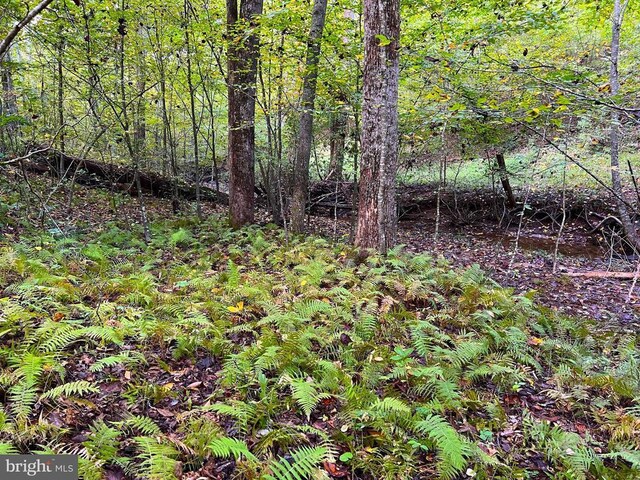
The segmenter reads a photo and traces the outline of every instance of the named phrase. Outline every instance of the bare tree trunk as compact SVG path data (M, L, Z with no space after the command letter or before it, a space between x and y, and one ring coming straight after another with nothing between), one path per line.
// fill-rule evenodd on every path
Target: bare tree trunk
M344 152L346 140L347 126L347 113L341 106L340 110L332 115L330 130L330 156L329 171L327 177L328 180L343 181Z
M144 93L146 89L146 55L144 50L140 47L138 55L138 61L136 65L137 88L138 98L136 104L136 108L134 120L134 139L136 146L136 151L146 166L148 158L145 154L146 146L146 101L144 97ZM138 27L138 32L141 37L143 29Z
M620 171L619 158L620 112L616 109L611 109L611 116L610 144L611 152L611 166L612 188L616 195L616 200L619 216L629 242L636 250L640 250L640 239L634 223L631 218L625 201ZM610 76L611 96L614 98L618 94L620 87L618 68L619 53L620 45L620 33L625 12L628 0L623 3L619 0L614 0L614 9L612 17L612 31Z
M498 171L501 182L507 199L507 203L508 207L512 209L516 207L516 202L510 183L507 172L505 159L503 153L496 153L496 160L498 167Z
M144 237L146 244L150 241L151 237L144 198L139 173L139 152L136 151L136 142L131 138L130 131L130 125L125 83L125 49L126 21L124 17L119 18L119 31L120 37L118 45L118 62L119 78L121 109L120 122L123 129L123 134L126 146L133 164L134 172L135 170L134 181L137 193L140 211L140 218ZM120 5L121 11L125 11L125 2L122 0Z
M198 219L202 220L202 214L200 192L200 181L201 177L199 157L198 138L198 125L196 116L195 97L195 89L192 77L191 50L191 46L189 29L190 7L188 0L185 0L184 7L184 11L185 19L184 24L185 42L187 50L186 60L187 72L187 80L189 92L190 104L190 113L192 130L194 159L196 174L195 178L196 200L196 212Z
M327 4L327 0L314 0L311 24L307 47L306 70L303 83L303 90L301 100L301 111L299 120L298 139L293 174L291 210L291 230L296 233L301 233L304 228L304 221L308 191L310 156L311 152L313 123L313 112L315 101L322 33L324 28Z
M263 0L240 0L240 6L238 10L238 0L227 0L228 58L228 151L229 173L230 221L234 229L254 222L255 188L255 173L254 169L255 157L255 99L257 62L259 54L259 39L256 30L257 16L262 13Z
M64 129L65 125L64 106L64 88L63 65L63 60L65 45L65 41L62 32L59 32L60 38L58 45L57 72L57 101L59 137L59 149L61 153L58 164L58 173L60 177L64 177L66 168L64 160L64 154L66 151L65 133Z
M8 116L14 116L18 114L18 107L16 97L16 93L13 86L12 63L10 52L6 52L5 58L0 58L0 73L2 88L2 105L1 114ZM18 123L14 121L9 121L5 128L8 138L8 145L11 149L15 149L17 145L16 140L19 132Z
M398 118L397 109L398 95L400 23L399 0L364 0L365 60L363 83L362 130L361 138L362 150L358 219L354 244L363 248L375 248L382 252L392 247L396 242L397 215L395 194L398 153Z
M169 167L170 172L175 184L178 176L176 147L175 136L172 127L172 119L169 113L167 98L167 72L165 61L160 29L161 27L156 17L154 20L156 58L159 79L160 91L160 101L162 121L162 141L163 163L163 174L165 173L167 162ZM172 199L172 205L173 213L176 214L180 211L180 203L177 188L174 188Z

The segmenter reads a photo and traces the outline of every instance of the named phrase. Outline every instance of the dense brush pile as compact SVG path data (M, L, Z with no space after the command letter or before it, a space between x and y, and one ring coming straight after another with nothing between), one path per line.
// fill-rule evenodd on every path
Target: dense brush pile
M0 453L53 452L79 454L83 478L231 478L288 480L310 478L397 479L421 478L490 478L619 479L640 477L640 358L635 337L595 332L591 326L536 308L528 296L517 296L486 278L477 267L458 273L424 255L410 256L395 251L361 261L350 248L315 238L289 241L275 228L231 230L221 221L193 224L184 221L155 224L152 244L143 246L137 235L112 226L71 238L37 235L0 248Z

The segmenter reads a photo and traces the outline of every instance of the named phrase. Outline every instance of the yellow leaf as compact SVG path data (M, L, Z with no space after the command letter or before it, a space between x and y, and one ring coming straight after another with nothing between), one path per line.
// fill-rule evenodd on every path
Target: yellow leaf
M236 306L231 306L227 307L228 311L232 313L238 313L244 310L244 303L241 301L237 303Z

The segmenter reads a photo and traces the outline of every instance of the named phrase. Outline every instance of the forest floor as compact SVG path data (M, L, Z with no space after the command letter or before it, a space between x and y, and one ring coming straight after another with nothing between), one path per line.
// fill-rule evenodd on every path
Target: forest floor
M601 326L637 330L640 325L640 288L636 288L630 293L633 279L605 278L593 278L565 275L570 272L634 272L636 265L634 258L621 255L618 249L612 248L601 233L591 232L592 227L582 215L567 219L558 242L559 218L554 222L550 216L526 216L521 221L519 215L500 225L501 213L488 206L492 200L477 201L483 192L460 192L457 208L463 212L464 220L460 221L460 214L449 208L454 202L450 193L444 196L438 234L435 238L437 212L434 190L429 187L408 187L412 194L426 197L425 206L418 214L412 214L399 221L399 241L407 251L415 253L427 252L435 257L442 256L458 268L477 264L503 286L512 287L518 293L536 290L536 300L547 307L572 315L599 320ZM314 215L309 218L309 224L314 233L336 239L348 239L352 221L349 216L332 216L332 212L326 211L324 215ZM577 199L573 210L584 210L601 217L609 216L605 199L593 194ZM560 193L547 192L529 197L529 203L556 211L561 203ZM463 202L473 197L473 204L484 203L484 207L471 210Z
M528 478L636 478L640 468L639 367L636 332L619 333L536 306L527 295L517 296L488 280L478 268L455 268L434 259L435 245L460 265L482 264L471 236L464 242L452 232L442 232L437 244L431 243L426 216L401 224L400 237L423 236L408 248L429 254L361 257L354 248L315 237L287 238L281 228L251 226L234 232L225 223L226 208L204 204L205 222L194 222L192 204L184 203L184 216L173 217L169 200L145 197L153 235L149 246L141 241L137 199L96 189L77 188L70 212L62 188L48 200L46 194L31 195L16 182L0 197L4 223L0 245L0 396L3 400L0 453L48 451L80 454L84 480L276 478L410 479L453 478L501 479ZM311 217L315 227L331 236L332 223L327 217ZM33 178L31 192L50 192L49 178ZM338 231L348 231L348 218L335 223ZM261 210L258 220L268 224L268 214ZM533 278L521 290L538 287ZM488 237L486 247L502 245Z
M603 327L637 330L640 325L640 285L631 292L633 279L593 278L565 275L570 272L597 272L601 271L634 272L637 263L619 254L619 249L612 248L601 232L590 232L592 225L611 213L606 198L596 192L576 195L567 201L575 215L567 218L558 242L560 192L531 193L527 203L549 215L529 215L522 218L517 214L505 222L504 212L496 211L492 192L474 191L443 194L438 235L435 239L437 211L435 191L430 185L401 187L400 194L415 200L419 208L401 218L399 225L399 241L409 252L420 253L426 252L435 257L445 257L454 267L467 267L476 263L499 283L520 293L535 291L538 302L552 309L572 315L597 320ZM108 220L124 220L133 224L139 221L138 201L126 195L116 194L111 202L95 202L93 190L78 186L72 215L59 206L65 203L63 191L54 196L49 206L51 218L63 229L74 229L76 225L96 225ZM311 232L333 240L348 240L351 228L351 216L343 211L336 217L328 207L308 217L308 226ZM144 196L151 221L173 216L171 200ZM226 207L203 202L204 215L225 212ZM258 221L264 225L271 221L267 211L258 209ZM194 202L183 202L183 213L194 213ZM592 216L591 225L576 211L589 212Z

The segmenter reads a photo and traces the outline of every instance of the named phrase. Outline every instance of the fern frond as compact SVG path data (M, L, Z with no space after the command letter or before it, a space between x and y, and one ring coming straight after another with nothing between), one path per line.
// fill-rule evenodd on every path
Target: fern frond
M640 470L640 451L628 449L619 450L602 455L603 458L613 459L616 460L621 459L629 463L631 467L635 470Z
M0 442L0 455L14 455L18 453L18 451L13 444L5 442Z
M411 408L405 403L401 400L397 398L393 397L384 397L386 398L377 401L370 406L371 410L381 412L386 414L389 413L396 413L404 415L411 413Z
M327 458L328 453L326 447L301 447L290 453L291 461L284 458L270 462L269 467L273 475L266 475L262 478L269 480L301 480L313 478L318 471L318 465Z
M40 397L40 401L48 399L55 400L63 396L69 397L72 396L81 396L90 393L97 393L100 391L98 387L87 381L81 380L79 381L71 382L60 385L44 393Z
M467 441L462 437L458 433L445 418L439 415L432 414L415 424L415 430L419 433L427 436L435 445L438 451L439 462L438 466L440 473L443 478L452 478L458 473L462 471L467 464L467 459L471 454L471 449Z
M208 448L211 452L213 456L221 458L227 458L232 457L237 460L243 457L251 461L257 461L257 459L250 451L247 445L244 441L229 437L221 437L210 442Z
M113 367L120 364L124 364L130 367L140 363L146 363L146 359L142 353L134 351L126 351L119 354L105 357L96 361L89 369L92 372L100 372L108 367Z
M142 461L141 466L145 476L150 480L165 480L176 479L176 469L178 462L176 459L180 453L170 444L163 442L160 438L144 437L136 437L133 439L137 445L139 453L137 457Z
M315 408L321 399L329 397L330 395L318 392L316 388L315 382L299 378L287 379L292 391L292 397L304 412L309 420L311 413Z
M36 402L37 398L37 386L27 382L22 382L12 387L9 391L9 402L12 413L19 419L24 419L31 413L33 406Z
M161 430L153 420L148 417L139 415L132 415L119 422L113 422L114 425L123 427L127 427L135 431L137 431L147 436L156 436L161 434Z

